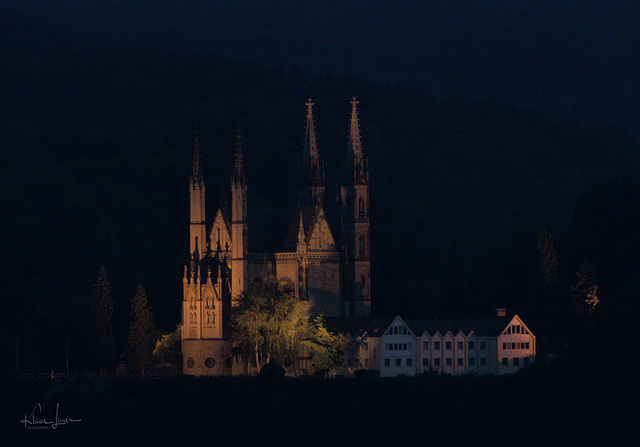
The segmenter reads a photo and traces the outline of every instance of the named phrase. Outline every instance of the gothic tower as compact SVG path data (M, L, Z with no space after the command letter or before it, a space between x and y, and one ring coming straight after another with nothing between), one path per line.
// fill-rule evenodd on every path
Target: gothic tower
M245 289L245 284L247 264L247 185L244 171L240 129L238 129L237 134L234 169L231 182L232 201L231 236L232 241L231 260L231 282L230 286L232 299L236 299Z
M369 316L371 312L370 277L370 255L369 186L368 161L363 152L361 143L357 109L357 103L355 96L351 102L352 107L347 156L342 178L340 194L342 249L342 295L345 307L345 316Z
M325 191L324 182L324 166L318 154L312 108L313 103L310 97L306 103L307 109L306 126L302 158L298 167L298 206L314 206L319 204L323 204Z
M197 131L195 137L192 173L189 180L190 200L190 254L192 263L200 260L207 249L205 214L205 186L202 174L200 155Z

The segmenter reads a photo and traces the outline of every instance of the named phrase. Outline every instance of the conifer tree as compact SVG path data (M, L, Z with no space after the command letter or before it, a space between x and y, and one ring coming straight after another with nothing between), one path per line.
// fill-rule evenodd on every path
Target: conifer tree
M576 273L577 277L576 284L571 286L571 294L574 304L575 311L578 315L591 314L599 302L599 298L597 296L598 285L594 284L593 275L593 266L587 258L581 265L579 270Z
M102 265L95 281L89 283L87 289L86 296L88 331L88 347L93 366L105 369L111 368L113 364L115 349L112 321L114 306L111 296L111 286L108 280L107 275L106 268Z
M133 363L136 369L140 371L143 378L145 375L145 368L153 361L153 352L156 345L156 334L154 320L148 302L145 290L142 285L138 285L137 290L131 302L131 320L127 348L129 360Z

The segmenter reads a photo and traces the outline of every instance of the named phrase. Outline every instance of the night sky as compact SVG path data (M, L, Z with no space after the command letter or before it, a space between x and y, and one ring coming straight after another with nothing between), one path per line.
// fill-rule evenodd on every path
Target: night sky
M578 201L589 188L611 179L618 181L637 177L640 88L640 6L635 2L613 1L313 1L309 2L147 1L0 1L2 94L2 143L10 154L1 176L6 187L7 235L3 279L13 291L30 278L34 265L46 266L27 302L38 303L50 283L58 304L46 303L43 313L73 305L65 291L80 299L85 282L105 263L112 276L121 321L128 320L127 304L139 281L147 287L160 329L169 330L177 323L179 280L185 258L186 187L194 125L201 129L209 210L226 199L235 125L243 121L250 183L250 206L290 206L296 157L301 149L305 98L314 97L320 152L327 161L327 183L335 182L346 139L349 98L358 95L365 153L371 158L373 270L382 297L397 289L387 275L393 270L404 272L399 283L415 285L401 293L423 299L424 283L433 284L448 312L480 312L490 300L480 300L473 306L459 296L478 288L484 256L514 248L527 233L548 230L568 253L564 273L570 282L583 257L571 232ZM379 312L396 312L414 298L405 298L406 303L379 300ZM18 321L39 319L31 312L8 309Z

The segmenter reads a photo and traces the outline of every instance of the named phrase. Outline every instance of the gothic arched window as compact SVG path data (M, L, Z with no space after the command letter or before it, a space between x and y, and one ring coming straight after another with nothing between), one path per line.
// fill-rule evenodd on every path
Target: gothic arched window
M364 236L360 236L359 241L359 253L360 257L365 257L366 254L365 249L365 240Z
M363 217L365 216L364 201L362 197L361 196L358 200L358 211L359 217Z

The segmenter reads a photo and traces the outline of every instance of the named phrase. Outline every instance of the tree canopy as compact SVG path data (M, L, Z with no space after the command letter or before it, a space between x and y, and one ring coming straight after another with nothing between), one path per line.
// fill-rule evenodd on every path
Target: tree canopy
M309 339L302 342L313 350L313 360L316 370L316 374L323 375L335 366L343 363L346 345L344 336L341 334L334 334L327 329L323 315L320 315L315 318L314 323L310 330L310 335Z
M232 339L239 353L247 359L255 360L256 367L260 369L261 365L266 364L273 358L281 362L289 355L293 360L297 358L300 346L308 332L307 312L308 308L307 303L297 299L289 289L279 288L276 283L257 280L251 283L248 289L241 294L238 305L232 308L231 317Z

